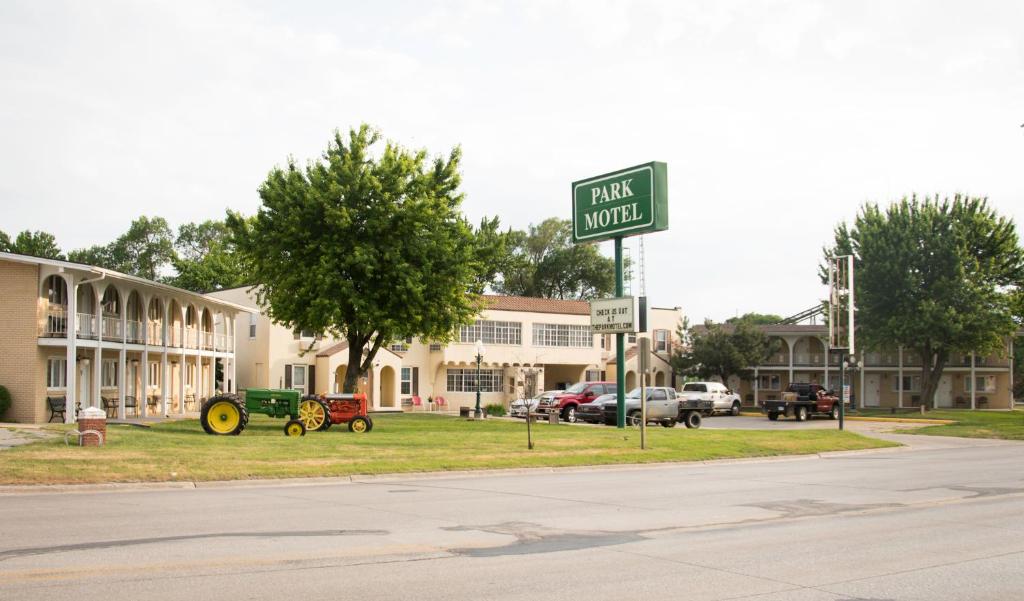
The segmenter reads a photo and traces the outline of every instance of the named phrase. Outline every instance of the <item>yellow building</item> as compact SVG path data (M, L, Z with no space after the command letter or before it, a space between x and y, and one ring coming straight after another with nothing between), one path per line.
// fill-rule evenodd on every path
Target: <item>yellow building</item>
M22 422L43 422L60 417L49 410L64 405L64 421L75 422L76 411L90 406L105 409L111 418L163 416L198 411L201 402L219 390L234 390L235 322L244 307L115 271L80 264L0 252L0 376L0 384L8 387L14 402L4 419Z
M486 307L474 324L461 327L450 345L417 340L396 341L381 348L359 388L368 394L374 410L456 409L475 404L477 385L476 340L482 341L484 349L480 366L481 403L508 404L511 400L550 389L564 388L578 381L614 379L614 337L592 334L589 303L581 301L485 295ZM258 310L253 293L247 287L217 292L211 295L255 310L248 323L237 323L239 387L284 387L319 393L340 390L348 355L346 342L330 338L316 340L308 333L294 332L273 323ZM653 309L648 312L653 348L660 349L661 360L655 360L656 381L671 385L672 377L667 360L681 316L681 309ZM627 386L636 385L635 349L627 352ZM630 336L627 350L635 346L636 336ZM440 396L444 403L432 402Z

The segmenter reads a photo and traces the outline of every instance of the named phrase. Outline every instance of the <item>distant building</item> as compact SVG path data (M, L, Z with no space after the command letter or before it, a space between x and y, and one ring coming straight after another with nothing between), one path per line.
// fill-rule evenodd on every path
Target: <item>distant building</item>
M453 343L442 344L414 339L393 341L378 352L371 370L359 385L368 395L375 410L412 410L428 407L428 399L442 397L448 410L475 404L477 386L476 341L481 340L485 348L480 371L481 402L505 404L522 396L531 396L547 389L564 388L578 381L615 379L614 336L593 334L590 325L590 309L587 301L484 295L486 307L474 323L460 328ZM270 322L266 315L253 313L250 323L237 323L239 386L280 386L318 392L340 391L348 355L346 342L333 339L314 340L309 333L296 333ZM668 359L682 314L680 309L649 309L649 331L656 354L653 380L659 385L673 385ZM218 292L211 295L258 310L253 294L246 287ZM627 343L626 388L636 386L636 337L630 335Z

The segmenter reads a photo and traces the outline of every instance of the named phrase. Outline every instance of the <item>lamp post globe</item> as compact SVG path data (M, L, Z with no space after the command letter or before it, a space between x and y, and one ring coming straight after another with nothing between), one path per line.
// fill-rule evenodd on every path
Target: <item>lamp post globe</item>
M484 347L482 341L478 339L476 342L476 365L477 369L476 378L476 402L474 414L475 418L481 418L481 394L480 385L481 363L484 352Z

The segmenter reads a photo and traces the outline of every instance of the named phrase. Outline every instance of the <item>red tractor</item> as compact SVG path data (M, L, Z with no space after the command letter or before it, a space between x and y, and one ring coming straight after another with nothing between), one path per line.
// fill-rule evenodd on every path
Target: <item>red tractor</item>
M364 433L372 431L373 423L368 415L366 395L361 393L335 393L310 397L317 399L323 407L327 417L316 430L323 431L335 424L347 423L349 432Z

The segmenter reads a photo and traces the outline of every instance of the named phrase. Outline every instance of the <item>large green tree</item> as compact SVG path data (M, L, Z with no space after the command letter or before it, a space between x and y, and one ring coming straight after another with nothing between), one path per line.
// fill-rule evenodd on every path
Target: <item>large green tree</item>
M263 204L253 220L229 212L227 223L258 287L256 297L273 321L290 327L343 337L348 343L348 361L343 390L354 391L358 377L369 369L379 349L389 341L414 336L440 341L450 340L459 325L472 321L482 306L476 292L488 267L481 263L482 252L473 229L460 212L461 201L459 166L461 151L455 147L446 158L429 159L425 150L409 151L389 141L376 153L381 134L365 125L345 136L336 131L321 159L301 167L290 159L286 167L273 169L258 191Z
M206 292L236 287L251 283L241 256L237 251L230 231L224 221L210 220L200 223L190 223L180 226L175 244L175 255L171 260L176 272L175 276L168 278L168 283L189 290Z
M931 404L944 368L953 354L975 352L987 354L1003 347L1015 328L1015 305L1024 281L1024 257L1013 222L997 214L984 199L958 195L950 199L909 197L884 209L873 203L864 205L852 225L840 224L835 230L835 244L825 249L825 257L854 254L858 341L869 348L902 346L916 350L922 359L922 400Z
M747 379L752 375L751 366L761 364L777 347L761 330L754 319L741 319L731 324L716 324L706 320L702 327L688 328L685 322L681 324L677 332L683 343L673 352L671 363L675 371L681 375L706 379L717 376L724 384L732 374Z
M162 272L171 262L174 257L174 235L166 220L161 217L153 217L141 216L132 222L128 230L111 243L72 251L69 255L69 260L107 268L152 280L160 278Z
M500 277L494 287L497 292L505 294L564 299L591 299L610 295L614 289L614 261L600 254L596 245L577 245L572 243L570 220L550 218L537 225L532 225L525 231L514 230L508 234L508 253L500 267Z
M769 325L776 324L783 320L783 317L775 314L765 314L750 312L737 317L728 318L725 323L730 324L738 323L742 321L754 325Z
M0 250L20 254L49 259L64 259L64 256L57 244L53 235L47 232L27 230L20 232L12 242L6 233L0 231Z

